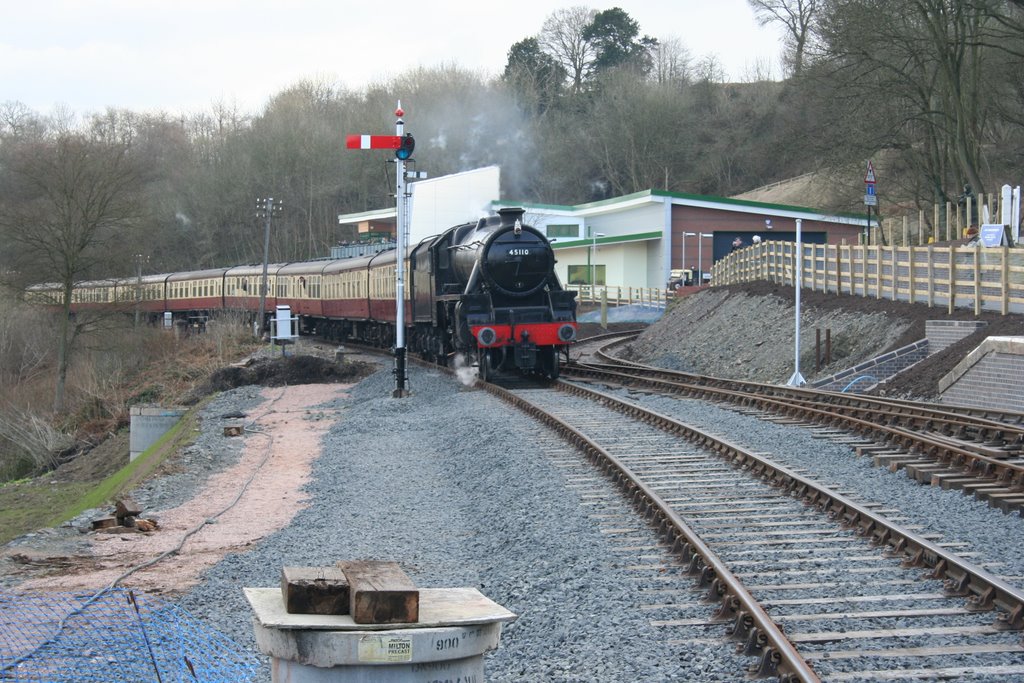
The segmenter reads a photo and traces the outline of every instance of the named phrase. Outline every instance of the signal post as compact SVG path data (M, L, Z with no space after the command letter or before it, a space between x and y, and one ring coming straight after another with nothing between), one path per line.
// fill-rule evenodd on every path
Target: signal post
M395 150L396 176L396 318L395 368L396 386L392 396L397 398L407 396L408 390L406 367L404 291L405 287L404 258L408 233L408 202L406 162L411 159L415 144L413 136L404 132L404 112L399 101L395 111L396 121L396 132L395 136L377 135L349 135L346 139L346 147L350 149L391 149Z

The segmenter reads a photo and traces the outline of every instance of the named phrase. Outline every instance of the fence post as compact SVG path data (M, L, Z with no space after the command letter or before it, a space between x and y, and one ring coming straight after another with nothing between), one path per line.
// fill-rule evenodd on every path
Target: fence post
M953 240L952 233L951 223L952 217L952 206L951 202L947 201L946 204L946 240L949 241Z
M816 290L817 271L816 264L816 252L817 250L816 245L811 245L811 258L810 269L811 273L810 275L811 279L810 288L812 292Z
M1002 259L1001 266L1001 293L1002 297L1001 306L1001 312L1004 316L1008 313L1009 305L1009 249L1006 245L1001 248L1001 255Z
M908 279L909 285L908 302L912 304L915 302L915 290L916 286L915 275L915 251L913 246L907 247L908 259Z
M981 294L981 248L974 248L974 303L975 315L980 315L982 307ZM969 221L970 215L967 216Z
M876 299L882 299L882 251L883 247L880 245L875 245L876 283Z
M949 285L948 308L948 314L952 315L954 310L956 294L956 281L955 248L950 244L949 251L949 271L948 275Z
M930 243L927 247L928 275L927 289L928 297L927 301L929 307L934 307L934 265L933 261L934 257L934 246Z

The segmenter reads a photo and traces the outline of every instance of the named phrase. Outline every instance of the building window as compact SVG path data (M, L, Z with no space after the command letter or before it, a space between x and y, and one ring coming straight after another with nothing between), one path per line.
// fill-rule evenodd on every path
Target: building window
M546 228L546 233L548 237L577 238L580 236L580 226L575 224L549 224Z
M592 266L584 265L568 265L568 285L605 285L605 266L596 264ZM590 283L593 276L594 282Z

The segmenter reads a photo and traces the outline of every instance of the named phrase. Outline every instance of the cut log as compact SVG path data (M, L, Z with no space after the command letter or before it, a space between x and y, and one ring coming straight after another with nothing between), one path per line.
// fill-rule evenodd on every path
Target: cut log
M135 520L135 528L140 531L147 532L158 530L158 522L154 519L148 519L140 518Z
M282 595L286 611L292 614L340 615L349 613L350 605L349 585L342 570L337 567L282 567Z
M419 592L409 577L401 569L397 563L377 561L342 561L338 563L343 571L350 587L350 612L356 624L414 623L418 622L419 600Z

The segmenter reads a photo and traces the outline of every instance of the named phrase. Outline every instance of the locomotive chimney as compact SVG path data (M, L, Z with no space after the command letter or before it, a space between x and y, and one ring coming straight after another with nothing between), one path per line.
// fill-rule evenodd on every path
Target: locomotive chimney
M514 225L516 221L521 219L525 212L525 209L516 207L518 208L503 208L498 210L497 212L501 219L501 227L510 227Z

